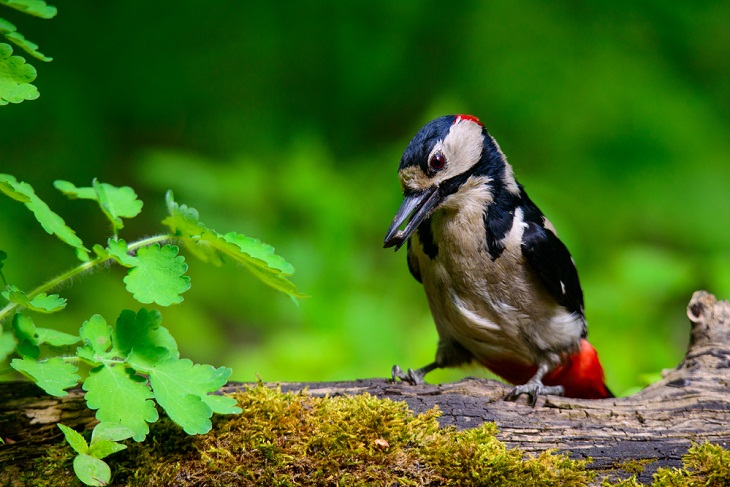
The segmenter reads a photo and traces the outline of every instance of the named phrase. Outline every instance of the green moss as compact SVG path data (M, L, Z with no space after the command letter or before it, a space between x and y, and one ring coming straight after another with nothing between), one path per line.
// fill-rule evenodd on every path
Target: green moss
M156 423L147 441L141 444L131 443L128 449L107 459L112 467L114 485L261 485L284 486L352 485L453 486L487 485L582 486L594 480L595 473L586 470L586 461L575 461L553 452L545 452L537 456L526 456L522 451L508 448L496 438L496 427L492 422L464 431L439 426L437 408L414 416L403 402L380 399L367 395L316 398L304 394L284 393L260 385L235 395L244 412L240 415L217 417L212 431L206 435L189 437L170 421ZM712 480L706 485L724 485L728 478L728 452L716 446L692 447L685 460L689 472L662 469L655 478L659 485L699 485L678 482L694 478ZM38 460L24 479L26 485L66 486L73 477L71 449L64 446L50 450L48 456ZM634 476L615 485L639 486Z
M656 487L673 486L696 486L717 487L730 485L730 452L717 445L705 443L700 445L694 444L683 458L684 469L668 468L659 468L654 477Z

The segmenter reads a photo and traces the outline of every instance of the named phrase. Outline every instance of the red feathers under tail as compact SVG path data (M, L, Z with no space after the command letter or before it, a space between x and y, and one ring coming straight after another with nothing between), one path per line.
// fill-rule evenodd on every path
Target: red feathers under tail
M585 339L581 339L581 351L569 357L569 361L546 375L543 379L544 385L562 385L565 389L565 397L593 399L610 398L614 396L605 384L604 373L595 348Z
M569 357L565 363L543 377L543 384L552 386L561 384L564 388L566 397L594 399L610 398L614 396L605 384L604 373L596 351L586 339L582 339L580 350ZM485 362L484 365L495 373L513 384L525 384L536 372L538 367L522 364Z

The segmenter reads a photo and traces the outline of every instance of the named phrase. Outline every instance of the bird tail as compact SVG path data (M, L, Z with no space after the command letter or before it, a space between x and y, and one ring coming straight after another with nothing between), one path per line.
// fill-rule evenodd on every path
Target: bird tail
M586 339L581 339L581 346L578 352L570 356L566 362L543 377L544 385L563 385L566 397L593 399L598 399L615 397L605 384L604 372L595 349Z

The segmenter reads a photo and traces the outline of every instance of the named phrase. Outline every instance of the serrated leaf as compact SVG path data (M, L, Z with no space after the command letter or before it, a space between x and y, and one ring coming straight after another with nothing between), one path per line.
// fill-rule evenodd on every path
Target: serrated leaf
M27 308L37 312L46 313L51 313L59 311L65 308L67 302L65 298L61 298L58 294L47 295L46 293L41 293L33 298L29 303L23 305L27 307Z
M40 387L49 394L54 396L61 397L68 395L65 389L75 386L81 377L76 373L77 369L75 365L64 362L62 358L58 357L54 357L42 362L29 358L15 359L11 360L11 367L29 377Z
M123 450L127 448L127 446L110 440L102 439L103 440L92 441L88 451L88 454L96 458L102 459L109 455Z
M167 225L175 235L182 237L186 246L192 253L205 262L209 262L220 265L224 256L244 266L249 270L260 280L266 284L293 297L305 297L287 277L294 272L293 266L280 256L276 254L273 247L258 240L233 232L222 235L200 222L197 210L175 202L172 192L168 191L166 198L169 216L163 220L163 224Z
M93 428L91 443L93 444L99 440L121 441L132 437L134 435L134 431L128 428L115 423L105 422L100 422Z
M84 343L84 348L88 348L91 353L86 355L83 351L76 351L80 357L95 363L99 363L99 358L108 355L112 346L112 327L108 325L104 318L98 314L93 316L82 324L80 331L80 336Z
M130 354L133 348L138 351L153 350L160 348L168 351L167 359L177 359L179 355L177 344L167 328L161 326L162 317L159 311L142 308L136 313L130 310L123 310L117 319L114 334L114 342L117 349L126 356Z
M167 244L161 248L158 243L146 247L140 248L137 253L137 266L131 269L128 274L123 280L128 291L132 293L135 299L144 304L153 303L163 306L179 303L183 300L181 294L190 288L190 278L184 275L188 267L183 257L178 255L178 247Z
M166 192L166 202L168 209L169 216L161 222L171 228L172 232L178 235L186 237L196 237L208 231L207 227L200 222L199 218L199 214L197 210L184 204L179 204L174 201L173 191Z
M109 239L107 250L110 255L120 264L127 267L134 267L138 265L138 259L134 256L130 255L126 242L122 239L114 240L116 239Z
M259 267L277 270L286 275L292 275L294 272L294 267L283 258L275 254L275 249L271 246L253 238L233 232L229 232L221 236L225 241L234 245L244 254L263 263L262 265L254 261Z
M102 460L86 454L80 454L74 458L73 463L74 472L79 479L85 484L91 486L105 486L111 481L111 471L109 466Z
M46 19L53 18L57 13L56 7L46 4L46 2L42 0L0 0L0 3L15 9L31 15Z
M110 422L126 427L133 431L133 440L142 442L149 431L148 423L157 421L158 415L154 402L150 400L153 396L152 392L143 377L135 375L133 370L123 365L118 365L113 367L101 366L94 369L90 372L82 387L87 392L85 398L89 409L97 410L96 417L100 422Z
M80 337L48 328L37 328L36 331L38 337L39 345L44 343L56 347L60 347L72 345L81 341Z
M0 105L6 105L9 103L20 103L26 100L33 100L39 98L39 93L36 87L30 83L36 78L37 73L34 67L26 62L24 58L19 56L12 56L13 50L11 46L4 43L0 43Z
M137 198L137 195L131 187L117 187L104 183L100 183L95 179L93 182L93 186L97 193L99 204L103 211L112 223L115 229L119 229L123 228L123 224L122 217L127 218L132 218L136 216L140 213L143 206L143 202Z
M54 182L54 186L63 193L72 198L88 199L97 201L100 207L112 224L116 231L123 228L123 223L122 218L132 218L136 216L140 213L143 206L143 202L137 198L137 195L133 189L127 186L121 187L116 187L110 184L98 182L95 178L92 183L92 187L76 187L74 184L67 181L59 180Z
M85 454L88 450L88 445L84 437L78 432L71 428L59 423L60 424L56 424L63 433L66 440L73 450L80 454Z
M232 407L228 404L224 404L208 394L216 391L225 384L232 370L224 367L216 369L209 365L194 365L189 359L183 359L163 363L156 366L149 372L150 382L158 403L164 408L169 417L183 428L187 434L202 434L208 432L212 426L210 419L213 412L240 412L240 408Z
M64 220L50 209L35 193L33 189L29 184L17 181L13 176L5 174L0 174L0 190L12 198L22 202L34 213L35 217L47 233L54 235L84 254L88 253L88 249L83 244L81 240L71 228L66 225ZM0 78L2 75L0 66ZM0 90L2 89L0 80Z
M6 290L1 293L7 300L25 307L30 310L43 313L51 313L59 311L65 308L66 304L66 298L61 298L56 294L49 295L42 293L29 300L26 294L15 286L11 285L6 287Z
M28 53L37 59L47 62L53 61L51 57L47 57L38 51L38 45L26 39L23 35L18 32L16 26L4 19L0 18L0 34L4 35L9 40Z

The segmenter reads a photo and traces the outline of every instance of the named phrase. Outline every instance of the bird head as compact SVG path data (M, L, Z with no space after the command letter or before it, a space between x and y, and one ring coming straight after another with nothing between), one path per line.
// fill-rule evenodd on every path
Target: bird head
M513 193L518 193L512 170L496 142L476 117L468 115L451 115L438 118L425 125L413 138L404 153L399 166L399 177L403 191L404 199L388 231L384 241L385 248L394 246L396 251L403 245L423 221L437 209L448 204L457 195L477 186L487 200L490 196L491 184L496 181L502 183ZM400 229L405 222L405 228Z

